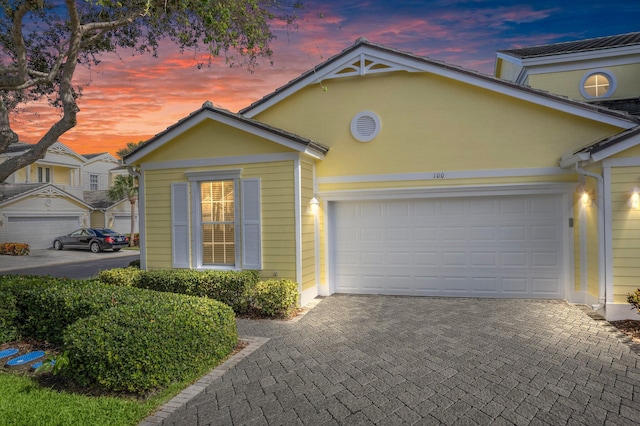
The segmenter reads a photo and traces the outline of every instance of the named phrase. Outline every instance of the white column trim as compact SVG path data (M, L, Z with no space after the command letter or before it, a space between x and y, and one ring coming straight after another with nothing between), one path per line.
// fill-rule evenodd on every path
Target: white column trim
M603 210L604 216L604 243L605 269L605 278L606 304L613 303L614 299L613 266L612 237L612 215L611 192L611 167L606 165L603 169L603 202L604 206Z
M301 163L299 157L294 158L294 205L295 213L294 217L295 223L294 222L295 230L295 254L296 280L298 284L298 291L302 296L302 219L301 214L302 210L301 205L302 184L301 179Z

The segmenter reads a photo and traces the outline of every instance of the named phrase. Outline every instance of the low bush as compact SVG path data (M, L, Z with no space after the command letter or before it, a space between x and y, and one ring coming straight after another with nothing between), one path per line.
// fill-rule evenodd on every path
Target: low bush
M17 306L19 310L18 325L19 329L24 335L58 344L62 343L64 330L79 319L98 314L105 310L121 304L135 304L150 296L141 290L135 288L108 286L94 281L78 280L58 280L49 278L49 285L44 286L40 285L21 291L18 297Z
M69 368L64 373L82 384L99 386L106 390L131 392L142 394L167 385L199 370L203 364L223 360L237 344L237 333L234 313L228 306L213 300L188 296L156 293L153 303L144 303L117 306L99 314L81 319L67 328L64 335L65 348L69 354Z
M137 259L132 261L128 264L128 267L132 267L140 269L140 261L141 260Z
M638 289L633 293L628 293L627 296L627 300L632 306L634 308L640 313L640 289Z
M138 268L131 266L124 268L117 268L100 271L97 277L99 281L105 284L110 285L134 287L138 286L142 271Z
M253 308L263 315L286 317L290 315L296 307L298 299L298 295L297 284L293 281L286 279L272 279L263 281L257 283L253 292L252 302Z
M259 276L257 271L200 271L184 269L166 270L142 271L131 268L120 268L101 272L97 278L106 284L126 286L134 286L145 289L197 296L204 296L227 304L237 313L246 313L249 307L250 296L253 288L258 281Z
M22 243L6 242L8 243L0 243L0 254L18 256L22 256L29 255L30 251L30 247L28 244Z
M18 315L18 310L16 306L16 297L11 292L0 289L0 344L18 339L18 331L16 325L16 319Z

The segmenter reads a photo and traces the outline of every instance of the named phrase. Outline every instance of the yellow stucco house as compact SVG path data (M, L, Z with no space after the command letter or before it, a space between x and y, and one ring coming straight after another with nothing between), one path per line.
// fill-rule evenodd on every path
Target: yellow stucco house
M284 277L298 282L302 305L318 295L357 293L404 295L561 299L591 305L612 320L633 315L624 295L640 286L640 201L636 199L640 180L640 119L630 113L532 88L502 75L490 76L361 40L236 114L215 107L209 102L125 157L126 164L140 176L141 263L143 268L259 269L263 278Z

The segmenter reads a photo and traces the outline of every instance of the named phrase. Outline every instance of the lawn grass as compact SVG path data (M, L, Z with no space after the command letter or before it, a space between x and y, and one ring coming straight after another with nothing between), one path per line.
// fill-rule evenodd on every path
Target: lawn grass
M97 397L56 391L42 386L31 376L0 371L0 426L83 426L87 425L132 426L137 424L188 386L213 369L215 365L203 366L198 373L172 385L145 400L139 400L121 397L107 396Z

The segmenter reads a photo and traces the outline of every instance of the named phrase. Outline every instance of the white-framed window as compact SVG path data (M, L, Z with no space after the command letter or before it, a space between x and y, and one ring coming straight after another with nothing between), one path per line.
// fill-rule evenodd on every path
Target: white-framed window
M237 226L236 195L236 180L227 180L205 181L199 182L200 200L200 225L202 252L202 266L236 266L236 230Z
M608 98L614 93L617 83L615 76L612 72L602 69L597 70L591 70L582 77L579 88L583 97L587 99L593 99Z
M37 168L38 182L41 183L50 183L51 181L51 169L48 167L44 167L38 166Z
M98 190L99 188L99 178L97 174L90 174L89 177L89 182L90 190Z
M241 179L239 170L185 173L189 181L172 183L172 237L173 267L213 269L261 269L261 240L260 179Z

